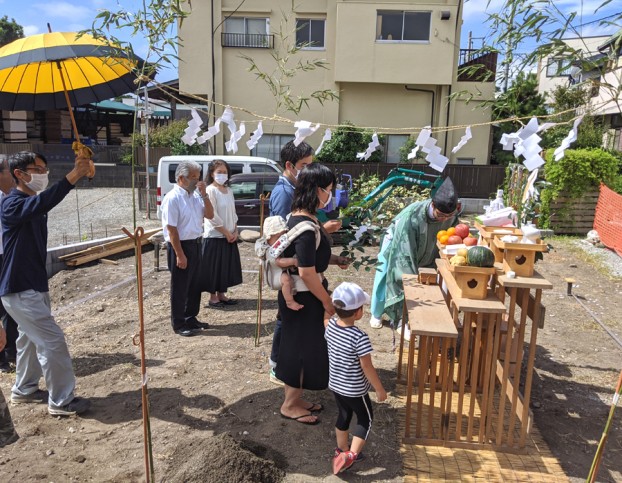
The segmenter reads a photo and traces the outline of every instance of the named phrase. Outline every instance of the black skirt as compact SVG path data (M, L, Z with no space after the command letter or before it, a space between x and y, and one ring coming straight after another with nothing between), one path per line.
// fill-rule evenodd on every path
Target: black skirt
M324 310L322 302L309 291L297 293L294 297L295 301L305 306L300 311L294 311L288 308L281 291L278 291L278 304L282 322L281 331L281 339L276 370L277 377L290 387L312 390L322 390L328 387L329 370L327 345L324 336Z
M242 271L239 251L237 243L230 243L224 238L204 238L203 243L203 250L199 282L201 291L204 292L214 293L219 292L224 293L229 288L238 285L242 283Z

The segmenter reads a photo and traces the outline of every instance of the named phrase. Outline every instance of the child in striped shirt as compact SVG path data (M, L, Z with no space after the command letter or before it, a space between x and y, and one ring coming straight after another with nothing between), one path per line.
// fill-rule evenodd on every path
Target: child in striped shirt
M329 322L326 328L325 337L327 342L329 361L329 388L333 391L338 409L338 416L335 428L337 444L333 460L333 472L336 474L349 468L355 461L363 459L361 453L371 429L373 414L371 403L368 393L371 387L375 389L378 402L384 401L387 395L372 363L371 355L372 349L368 336L364 331L354 325L356 321L363 317L363 305L370 303L370 296L356 284L343 281L332 293L332 300L336 315ZM353 413L358 419L352 431L352 445L349 444L349 429Z

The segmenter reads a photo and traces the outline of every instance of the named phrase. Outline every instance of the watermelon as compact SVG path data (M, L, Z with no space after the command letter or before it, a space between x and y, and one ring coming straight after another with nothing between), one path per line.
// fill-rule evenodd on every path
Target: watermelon
M493 267L495 262L495 257L493 252L489 248L482 246L474 246L469 249L467 259L468 265L472 266L481 267Z

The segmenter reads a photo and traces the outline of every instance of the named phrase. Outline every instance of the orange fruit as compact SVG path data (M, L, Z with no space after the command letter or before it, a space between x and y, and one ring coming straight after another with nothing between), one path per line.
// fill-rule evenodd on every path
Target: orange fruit
M445 235L441 236L439 240L438 240L442 245L446 245L449 238L449 235Z
M437 234L437 240L441 241L440 240L442 236L448 235L448 234L446 230L440 230Z
M447 235L451 236L456 234L456 230L455 227L449 227L447 231Z

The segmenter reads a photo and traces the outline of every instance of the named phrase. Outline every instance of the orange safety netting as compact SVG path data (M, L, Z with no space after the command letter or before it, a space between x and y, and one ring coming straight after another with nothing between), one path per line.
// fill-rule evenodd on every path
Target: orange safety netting
M618 255L622 256L622 195L618 194L603 184L600 185L600 193L596 208L594 224L594 229L597 231L601 241L605 246L616 251Z

